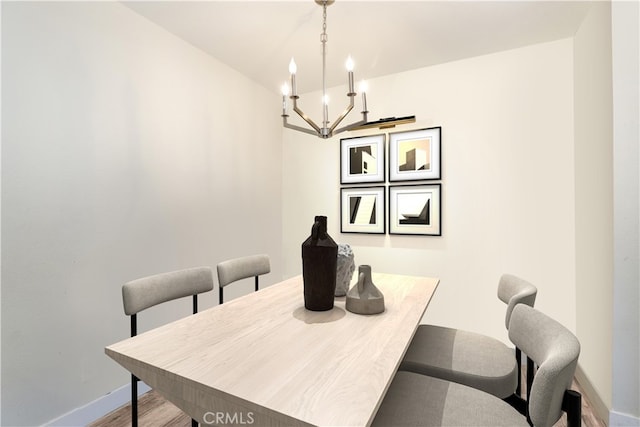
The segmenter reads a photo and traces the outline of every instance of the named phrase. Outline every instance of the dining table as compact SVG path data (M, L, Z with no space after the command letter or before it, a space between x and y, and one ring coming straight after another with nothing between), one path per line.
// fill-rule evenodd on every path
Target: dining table
M384 295L384 312L370 315L352 313L345 308L346 297L336 297L333 309L325 311L310 311L305 308L303 276L296 276L243 296L107 346L106 354L202 425L307 426L367 426L371 424L431 299L439 283L438 278L379 273L373 273L373 283Z

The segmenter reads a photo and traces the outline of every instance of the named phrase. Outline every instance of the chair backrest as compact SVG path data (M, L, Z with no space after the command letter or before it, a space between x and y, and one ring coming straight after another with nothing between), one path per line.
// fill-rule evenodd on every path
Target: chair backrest
M268 256L269 255L262 254L258 255L254 255L232 259L222 262L217 265L217 272L220 288L222 288L233 282L246 278L259 276L270 272L270 260Z
M128 282L122 288L124 310L126 315L132 315L158 304L187 296L195 295L212 290L214 285L211 267L197 267L188 269L159 274L142 278Z
M532 387L528 407L530 418L534 426L539 427L553 426L562 415L562 404L565 392L570 388L575 372L580 351L580 345L578 339L567 329L559 323L535 309L523 304L520 304L513 309L509 331L509 339L537 364L538 368Z
M511 274L503 274L500 279L498 289L498 298L507 305L505 320L505 327L509 330L510 318L514 307L518 304L525 304L531 307L534 306L537 293L537 288L527 281Z

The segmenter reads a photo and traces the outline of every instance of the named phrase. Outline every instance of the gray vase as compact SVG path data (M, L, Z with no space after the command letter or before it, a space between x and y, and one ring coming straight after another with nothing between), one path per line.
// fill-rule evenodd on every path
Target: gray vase
M335 296L345 296L349 288L353 274L355 270L354 254L349 244L338 244L336 284Z
M351 288L347 294L346 303L346 309L351 312L358 314L364 314L368 315L381 313L385 311L384 300L384 296L376 286L372 283L371 268L368 264L359 266L358 279L357 283Z

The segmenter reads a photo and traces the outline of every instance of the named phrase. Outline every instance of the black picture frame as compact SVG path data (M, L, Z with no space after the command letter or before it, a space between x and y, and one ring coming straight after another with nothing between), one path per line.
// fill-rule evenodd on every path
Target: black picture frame
M341 233L380 234L386 234L386 217L385 186L376 186L372 187L353 187L341 188L340 206L341 214Z
M385 182L386 178L385 173L385 148L386 134L379 134L365 136L346 138L340 139L340 184L351 184L364 183L368 184Z
M429 184L401 185L389 186L389 234L402 235L417 235L442 236L442 196L440 183L431 183Z
M441 180L441 126L421 129L389 133L389 182L424 180Z

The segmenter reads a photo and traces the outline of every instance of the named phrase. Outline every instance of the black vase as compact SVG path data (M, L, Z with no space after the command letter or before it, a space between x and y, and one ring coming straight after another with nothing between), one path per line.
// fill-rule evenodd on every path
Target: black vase
M331 310L334 305L334 296L336 285L337 258L338 246L332 238L327 234L327 216L316 216L310 237L303 242L302 249L304 292L305 309L316 311L322 311Z

